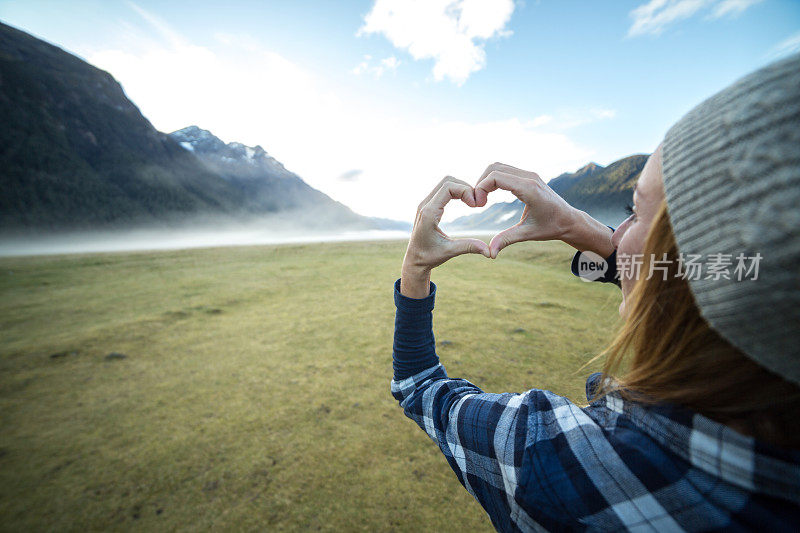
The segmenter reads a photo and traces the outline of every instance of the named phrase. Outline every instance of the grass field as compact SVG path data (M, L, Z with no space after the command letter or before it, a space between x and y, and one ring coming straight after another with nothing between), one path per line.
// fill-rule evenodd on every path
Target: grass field
M5 531L180 530L489 531L492 527L483 511L457 481L435 444L405 416L389 393L394 309L391 286L398 276L406 242L387 241L206 249L150 253L126 253L0 259L0 528ZM615 286L578 281L568 270L572 249L560 243L522 243L504 250L495 262L478 256L462 256L433 271L438 290L434 322L439 354L451 377L464 377L493 393L544 387L582 402L586 371L577 371L610 338L621 296ZM125 358L107 360L110 352L125 354Z

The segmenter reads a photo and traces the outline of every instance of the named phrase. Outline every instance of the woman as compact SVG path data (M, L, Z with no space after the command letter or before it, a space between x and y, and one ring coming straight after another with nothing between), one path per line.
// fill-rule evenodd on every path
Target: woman
M614 231L569 206L533 173L498 164L490 166L475 186L447 177L420 205L395 292L396 315L392 393L410 417L437 443L462 484L481 504L498 530L699 530L724 529L795 530L800 522L800 201L800 53L759 70L702 103L673 126L646 165L637 183L631 216ZM431 318L436 288L430 281L430 270L458 254L477 253L494 259L502 248L519 241L555 239L608 258L620 273L622 327L605 353L604 371L587 380L588 406L580 407L548 391L533 389L522 394L488 394L463 379L449 379L435 352ZM471 239L451 240L437 228L445 204L455 198L473 207L485 205L489 191L510 190L527 205L520 222L486 243Z

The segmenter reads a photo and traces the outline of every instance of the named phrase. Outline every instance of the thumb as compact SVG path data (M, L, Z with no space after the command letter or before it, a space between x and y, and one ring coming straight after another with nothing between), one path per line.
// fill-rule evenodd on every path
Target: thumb
M520 223L499 233L493 237L489 245L490 257L494 259L502 249L512 244L526 240L524 233L525 230Z
M481 254L488 258L490 257L490 251L489 247L485 242L478 239L457 239L452 241L451 250L454 256L465 254Z

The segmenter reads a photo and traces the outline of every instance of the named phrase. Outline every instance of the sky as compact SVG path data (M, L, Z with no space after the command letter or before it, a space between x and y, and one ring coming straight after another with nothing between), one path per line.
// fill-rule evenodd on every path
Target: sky
M52 43L111 73L155 128L167 133L195 123L225 141L259 145L310 184L361 214L412 221L418 204L447 174L475 184L486 166L497 161L538 173L545 181L593 161L604 166L631 154L653 152L671 125L698 103L750 71L800 49L800 3L796 0L617 0L580 2L568 0L499 0L219 1L0 0L0 20ZM470 212L468 207L451 202L445 213L445 221ZM510 193L496 192L489 202L510 200Z

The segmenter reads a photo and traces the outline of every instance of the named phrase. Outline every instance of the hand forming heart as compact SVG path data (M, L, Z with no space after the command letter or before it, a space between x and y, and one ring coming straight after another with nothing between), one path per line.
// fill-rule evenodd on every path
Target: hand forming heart
M481 254L489 258L496 258L500 250L513 243L529 240L549 240L562 238L572 216L576 210L545 184L537 174L499 163L487 167L474 189L466 182L449 176L443 179L437 186L419 205L409 243L403 262L404 295L415 297L427 296L430 270L456 256L468 253ZM439 228L445 205L452 199L460 199L472 208L486 206L488 194L497 189L510 191L526 205L518 223L494 236L489 245L478 239L452 239ZM404 280L415 280L411 283Z
M475 187L475 198L478 206L486 205L488 193L498 189L510 191L526 205L518 223L494 236L489 246L491 257L496 258L500 250L513 243L532 240L537 241L563 239L576 210L547 185L536 173L526 171L500 163L494 163L486 169Z

